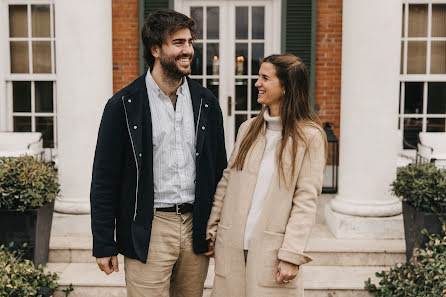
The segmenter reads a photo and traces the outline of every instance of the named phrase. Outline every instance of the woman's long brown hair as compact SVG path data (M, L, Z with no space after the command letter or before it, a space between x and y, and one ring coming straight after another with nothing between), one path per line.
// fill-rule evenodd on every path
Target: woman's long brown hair
M281 141L280 149L276 155L276 163L279 169L280 175L287 186L288 182L284 174L283 161L283 157L288 140L291 139L292 143L292 173L290 181L294 180L295 172L295 157L297 153L299 142L303 142L306 148L308 148L308 142L303 132L303 127L309 125L322 130L322 123L310 106L309 85L308 73L306 67L301 59L291 54L285 54L283 55L272 55L264 58L261 63L271 63L274 67L278 78L285 92L280 103L279 110L282 124ZM247 155L250 149L258 138L265 123L264 114L267 106L264 106L251 125L246 135L242 141L234 163L231 168L235 168L241 171Z

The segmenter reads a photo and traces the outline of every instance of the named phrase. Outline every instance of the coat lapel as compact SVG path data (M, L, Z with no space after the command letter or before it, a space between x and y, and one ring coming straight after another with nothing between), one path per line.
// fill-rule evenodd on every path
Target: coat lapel
M204 142L206 133L207 119L209 107L209 103L206 97L202 93L202 88L198 84L194 82L188 77L186 77L187 79L192 101L194 117L194 122L196 141L196 152L198 153L197 157L201 155L202 149Z

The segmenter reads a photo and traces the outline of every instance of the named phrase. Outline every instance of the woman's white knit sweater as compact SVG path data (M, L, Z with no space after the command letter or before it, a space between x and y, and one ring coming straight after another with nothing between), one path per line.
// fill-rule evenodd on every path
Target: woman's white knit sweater
M261 162L258 175L257 181L252 200L251 205L246 224L244 239L244 249L248 251L251 237L262 210L264 205L264 201L267 195L270 186L276 171L276 146L277 142L281 137L281 133L282 127L280 117L271 117L267 109L264 114L264 118L266 122L266 130L265 134L266 138L266 145Z

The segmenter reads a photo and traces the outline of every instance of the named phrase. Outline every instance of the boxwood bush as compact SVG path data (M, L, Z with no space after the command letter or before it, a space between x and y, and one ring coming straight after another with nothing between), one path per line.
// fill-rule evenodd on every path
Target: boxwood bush
M25 156L21 157L0 157L0 209L6 209L24 211L24 210L37 208L46 203L52 202L58 196L60 187L57 177L57 173L52 165L37 160L30 156Z
M397 177L391 185L391 190L394 195L401 198L410 205L414 207L417 211L436 213L446 213L446 169L439 169L432 163L415 163L398 169L397 173Z
M374 297L446 297L446 244L445 227L443 224L443 230L442 234L429 235L424 229L423 233L429 237L429 241L424 248L415 248L412 256L408 262L404 263L398 263L388 271L384 271L376 273L377 277L381 278L378 286L372 283L370 277L365 283L365 289L374 294Z
M42 291L52 291L58 287L56 280L58 277L56 273L45 272L42 265L35 267L32 261L23 259L22 257L25 252L23 248L18 249L14 249L12 243L8 246L0 245L0 296L14 297L35 296L42 296Z

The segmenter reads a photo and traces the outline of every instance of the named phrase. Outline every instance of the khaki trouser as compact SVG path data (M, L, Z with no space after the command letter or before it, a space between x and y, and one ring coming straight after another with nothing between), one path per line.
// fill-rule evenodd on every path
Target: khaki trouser
M152 226L151 238L149 247L147 263L144 264L137 260L125 257L124 261L125 265L125 276L127 288L127 297L146 297L150 296L157 297L202 297L204 284L207 275L209 260L206 256L194 254L192 246L192 213L179 215L173 212L165 212L155 211Z

